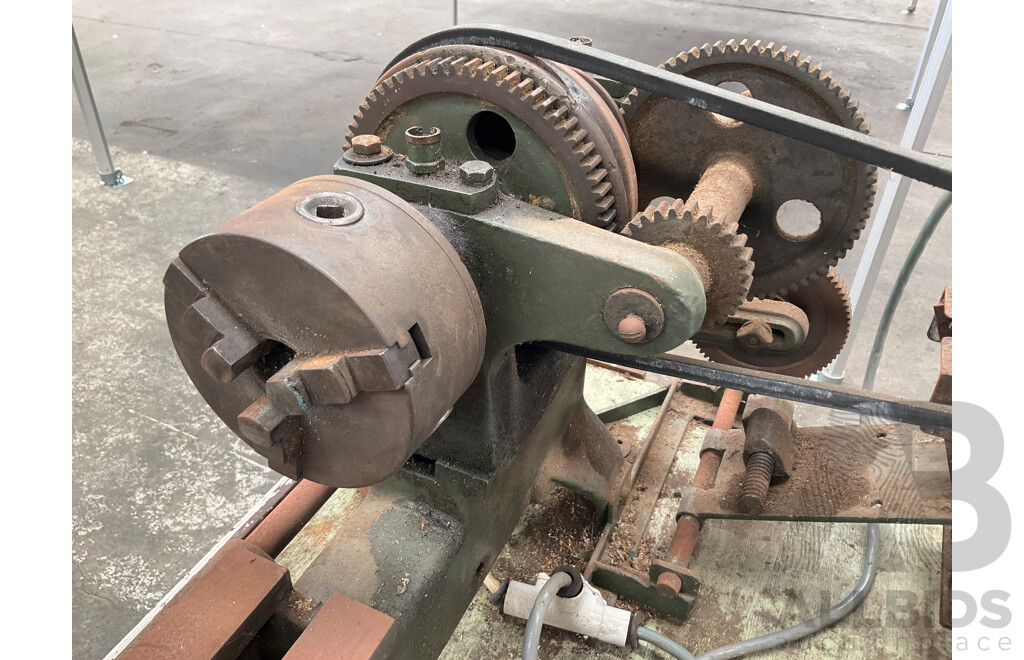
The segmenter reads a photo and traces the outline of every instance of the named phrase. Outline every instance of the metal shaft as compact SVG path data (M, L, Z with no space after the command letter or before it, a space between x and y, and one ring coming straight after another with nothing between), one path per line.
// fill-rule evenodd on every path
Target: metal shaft
M707 490L714 486L718 470L722 461L722 453L709 449L700 454L698 468L693 479L693 486L698 489ZM711 428L724 431L732 428L744 393L734 389L726 389L724 393Z
M754 192L754 180L748 168L738 160L733 158L724 158L710 165L702 176L694 190L687 200L687 205L695 205L704 212L713 211L714 219L725 225L737 224Z
M320 509L337 489L302 479L288 494L245 539L254 544L273 558L277 556Z

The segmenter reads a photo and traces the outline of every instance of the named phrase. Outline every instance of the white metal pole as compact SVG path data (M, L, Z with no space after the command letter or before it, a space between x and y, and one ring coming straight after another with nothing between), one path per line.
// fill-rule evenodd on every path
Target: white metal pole
M897 105L898 108L904 110L912 108L917 98L924 68L931 57L937 34L939 23L947 8L949 0L939 0L935 9L926 39L925 46L922 50L917 68L906 101Z
M112 187L118 187L129 183L133 180L123 176L122 172L114 166L109 150L77 40L76 34L72 26L73 63L73 86L89 132L93 150L98 166L102 182L106 185Z
M827 382L842 383L849 354L866 311L869 299L874 288L912 180L895 173L891 173L876 211L875 218L866 240L866 246L851 288L852 322L847 342L837 358L824 370L818 374L818 379ZM900 145L919 151L923 149L937 113L951 73L952 55L952 27L951 2L944 6L932 52L923 72L920 89L920 101L912 108Z

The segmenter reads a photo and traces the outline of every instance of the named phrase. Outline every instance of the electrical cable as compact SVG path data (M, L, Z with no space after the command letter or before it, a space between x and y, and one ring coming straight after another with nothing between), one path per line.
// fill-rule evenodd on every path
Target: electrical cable
M873 388L882 353L896 310L909 279L932 235L951 205L952 197L951 193L946 193L935 206L926 220L912 246L901 269L882 314L869 357L862 388L868 390Z
M647 627L642 626L637 629L638 639L647 642L664 651L673 657L679 660L695 660L695 656L675 641Z
M844 599L834 606L826 613L777 632L746 640L719 648L699 656L697 660L723 660L740 657L756 652L771 649L803 638L816 633L840 620L856 609L869 593L877 573L880 529L878 523L868 523L867 528L867 538L862 575L853 589Z
M545 615L552 601L559 590L571 584L572 578L568 573L560 572L551 576L539 591L535 599L534 604L526 624L522 653L523 660L537 660L541 631Z

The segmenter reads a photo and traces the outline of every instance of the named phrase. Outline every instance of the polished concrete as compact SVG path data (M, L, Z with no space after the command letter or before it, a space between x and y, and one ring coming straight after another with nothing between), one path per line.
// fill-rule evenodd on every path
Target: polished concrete
M82 121L74 106L73 172L74 414L73 601L75 658L101 658L275 480L246 445L229 433L193 390L175 356L163 323L161 277L168 260L189 240L299 178L331 170L349 120L367 88L395 53L418 37L451 24L449 3L211 3L188 0L129 3L77 0L73 8L76 30L117 163L136 182L116 190L100 187ZM566 36L586 33L599 47L652 64L705 41L748 37L785 43L827 64L860 102L878 136L898 141L908 114L895 108L906 97L934 3L922 0L915 16L902 13L904 3L878 0L833 2L762 0L754 5L719 2L569 2L460 3L460 21L504 23ZM935 236L904 296L877 382L878 389L927 398L937 371L938 348L924 337L933 303L951 278L951 227L948 218ZM915 183L864 326L873 329L901 260L940 191ZM951 87L926 150L945 155L951 154ZM857 341L848 371L849 383L859 383L871 338L867 331ZM851 280L860 252L855 249L839 270Z

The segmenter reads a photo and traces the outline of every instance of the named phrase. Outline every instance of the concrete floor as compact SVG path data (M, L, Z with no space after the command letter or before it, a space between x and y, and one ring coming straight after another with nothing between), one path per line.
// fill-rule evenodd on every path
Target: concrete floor
M136 182L117 191L99 187L87 143L73 139L73 489L73 657L101 658L276 479L244 444L224 428L191 387L171 347L163 322L161 274L172 256L189 240L301 177L328 171L337 157L347 123L369 85L391 57L415 38L451 23L451 5L445 2L300 5L264 1L240 4L161 0L140 4L80 0L74 3L74 23L118 164ZM566 36L587 33L599 47L654 64L684 48L719 39L750 37L788 44L830 65L864 109L877 136L898 141L907 115L894 107L906 96L934 4L923 0L916 15L902 14L904 3L878 0L833 2L762 0L754 6L716 2L634 2L627 13L620 1L570 2L460 3L460 21L504 23ZM951 222L947 219L938 231L906 292L876 387L920 398L929 395L938 364L938 348L924 337L934 301L951 278ZM874 327L901 260L940 191L915 183L864 326ZM932 133L928 152L951 154L951 87ZM855 343L847 382L859 383L871 338L867 331ZM850 280L860 252L856 249L839 267ZM75 105L73 136L87 137Z

